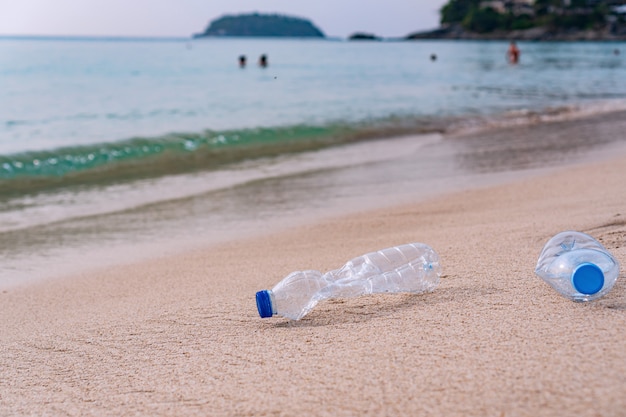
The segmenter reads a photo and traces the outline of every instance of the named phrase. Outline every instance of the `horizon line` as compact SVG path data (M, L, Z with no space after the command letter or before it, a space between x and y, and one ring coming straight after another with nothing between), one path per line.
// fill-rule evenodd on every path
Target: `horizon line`
M264 37L252 36L248 37L234 36L195 36L198 34L193 34L186 36L161 36L139 35L58 35L34 34L0 34L0 40L32 40L51 41L55 40L66 41L194 41L208 39L233 39L248 38L283 39L282 37ZM344 38L339 36L325 36L322 38L315 38L319 40L341 40L348 39L348 37ZM286 37L284 39L290 39L292 38ZM397 38L388 38L392 40Z
M124 40L161 41L166 40L173 41L192 40L192 34L186 37L182 36L161 36L139 35L74 35L58 35L36 34L0 34L0 39L27 40L99 40L126 41Z

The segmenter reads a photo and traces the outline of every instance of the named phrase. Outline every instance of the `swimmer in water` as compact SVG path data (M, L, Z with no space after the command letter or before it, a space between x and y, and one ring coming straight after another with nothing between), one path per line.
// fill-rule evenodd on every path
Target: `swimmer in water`
M510 63L515 64L519 63L520 51L516 45L515 41L511 41L510 44L507 54L508 59Z

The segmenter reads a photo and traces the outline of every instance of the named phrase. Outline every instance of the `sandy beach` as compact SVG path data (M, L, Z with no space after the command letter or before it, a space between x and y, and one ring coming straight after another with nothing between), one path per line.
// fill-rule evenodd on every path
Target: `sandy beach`
M594 235L626 266L626 159L623 155L497 186L439 196L428 201L331 219L259 238L243 239L177 255L8 289L0 293L2 330L0 334L0 415L121 415L354 416L358 415L419 416L623 416L626 409L626 285L623 274L608 296L590 304L576 304L561 297L532 273L543 244L558 231L574 229ZM257 290L269 288L295 269L330 270L363 253L409 242L426 242L441 254L443 270L441 284L433 293L421 295L380 295L321 303L301 321L293 322L280 318L260 319L253 298Z

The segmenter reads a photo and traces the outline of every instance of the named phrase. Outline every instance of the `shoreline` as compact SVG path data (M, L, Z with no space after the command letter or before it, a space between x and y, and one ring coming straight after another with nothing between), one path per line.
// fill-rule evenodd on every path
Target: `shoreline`
M626 288L623 271L611 293L594 303L576 304L562 298L532 273L536 259L547 238L564 229L576 229L595 235L624 266L626 258L626 220L623 180L626 176L626 155L578 165L504 184L446 194L423 201L329 219L265 236L233 241L193 251L0 292L3 304L0 367L0 412L10 414L120 414L305 415L508 415L620 415L626 405L626 363L622 357L626 323ZM412 241L426 242L440 253L443 269L442 283L433 293L418 295L380 295L321 303L300 322L258 318L253 293L273 285L295 269L329 270L362 253Z
M537 115L539 123L516 126L515 122L486 129L480 126L443 136L408 136L317 151L267 165L264 170L271 174L261 181L235 183L224 189L186 195L185 190L197 187L213 187L210 176L175 180L182 197L107 214L98 214L4 233L4 259L1 277L0 290L25 284L142 260L166 256L209 245L268 235L278 231L322 221L326 219L410 203L422 202L442 195L470 189L478 189L539 176L574 165L603 160L625 152L626 144L620 134L626 127L625 111L552 121L550 115ZM219 176L233 181L247 173L235 169L230 176L226 171Z

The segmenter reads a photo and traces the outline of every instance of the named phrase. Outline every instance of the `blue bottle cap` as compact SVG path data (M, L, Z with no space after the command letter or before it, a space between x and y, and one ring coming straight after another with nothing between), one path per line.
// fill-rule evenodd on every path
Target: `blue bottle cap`
M587 295L595 294L601 290L604 284L604 275L601 269L597 265L590 263L583 263L576 268L572 275L572 283L574 287L579 293Z
M263 290L256 293L256 298L257 308L261 318L273 317L273 312L270 294L268 290Z

